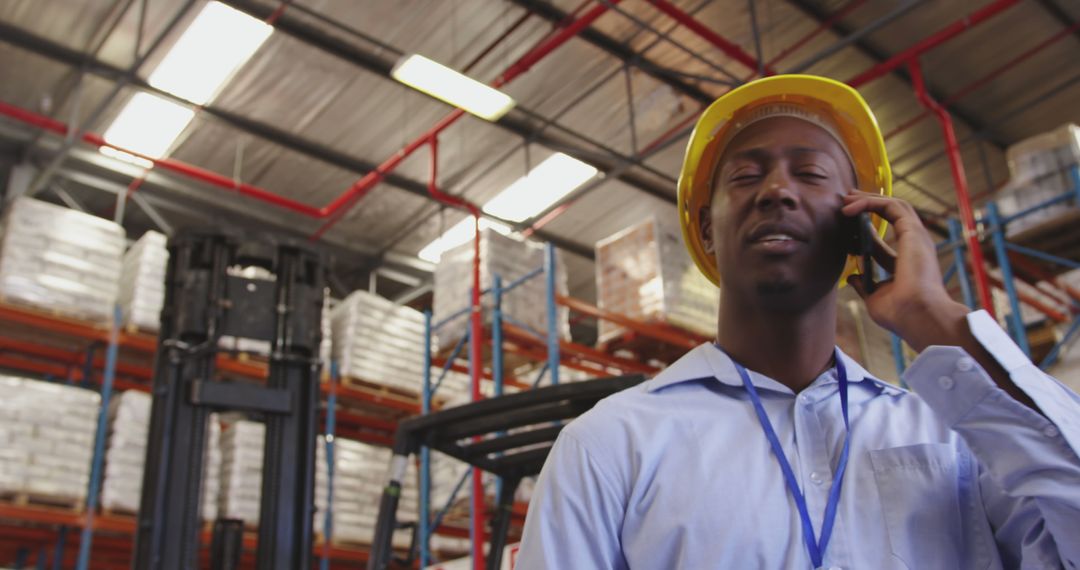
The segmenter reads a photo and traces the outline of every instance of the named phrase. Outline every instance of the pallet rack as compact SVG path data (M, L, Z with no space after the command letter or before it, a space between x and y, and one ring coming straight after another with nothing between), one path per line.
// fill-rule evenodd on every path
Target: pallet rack
M672 348L684 350L703 340L696 335L626 317L555 292L554 248L549 245L544 255L547 262L516 281L503 286L500 277L486 294L494 299L493 322L487 343L493 361L509 354L541 364L538 378L515 378L505 373L502 365L495 364L482 374L496 385L529 389L545 376L557 384L560 366L600 375L643 373L650 374L658 370L647 362L670 352ZM112 334L111 328L23 306L0 302L0 368L41 376L48 380L102 389L110 377L112 389L149 391L157 336L144 331L119 328ZM77 550L85 550L86 559L95 568L126 567L136 520L132 517L83 507L81 511L0 502L0 554L28 563L46 559L63 561L63 567L78 567ZM430 365L423 392L412 400L395 393L346 384L332 363L320 387L325 406L321 420L327 435L354 439L390 447L398 420L412 415L436 409ZM655 354L642 353L632 359L561 339L555 329L546 335L503 317L500 300L528 279L544 278L549 284L545 307L552 316L560 305L584 317L608 319L626 328L629 334L654 341ZM329 524L325 535L313 550L323 570L336 562L362 562L367 559L368 547L335 544ZM266 363L243 355L219 356L216 367L225 376L261 380L267 375ZM462 364L457 357L466 339L461 342L455 354L442 358L428 352L429 363L446 371L469 372L469 363ZM426 533L469 538L470 532L457 521L429 525ZM519 504L513 508L516 525L523 521L525 505ZM253 533L244 534L245 549L250 550L255 541ZM333 437L326 442L328 463L333 461ZM105 446L95 449L94 461L102 461ZM434 326L465 315L467 310L452 315ZM203 544L209 545L209 530L203 534ZM326 516L331 517L333 496ZM103 411L109 405L103 398Z
M1001 280L992 277L988 280L1005 293L1008 309L1005 319L1007 331L1021 349L1030 357L1039 359L1039 367L1045 370L1057 362L1062 350L1074 341L1080 328L1080 293L1071 287L1057 282L1057 277L1066 270L1080 269L1080 231L1076 223L1080 218L1080 165L1074 165L1067 170L1072 188L1036 204L1007 215L1002 215L998 203L991 201L986 204L984 214L975 221L982 227L977 242L1001 272ZM943 279L947 285L956 279L963 302L973 309L978 307L971 282L968 242L963 238L959 219L949 219L947 225L949 238L937 244L938 254L952 257ZM1040 311L1053 323L1065 327L1065 332L1043 353L1035 352L1029 341L1029 333L1021 315L1021 303ZM1022 231L1011 238L1007 237L1008 225L1059 204L1072 205L1074 209L1042 224ZM1068 307L1068 315L1021 291L1016 284L1017 279L1058 300ZM900 340L893 334L893 351L898 374L902 373L906 364ZM1042 249L1035 248L1035 244L1044 244Z
M148 333L111 327L69 318L22 306L0 303L0 367L43 376L47 380L71 383L102 390L102 402L92 461L93 466L86 504L63 509L0 502L0 553L25 562L50 558L54 561L63 561L63 567L88 568L92 551L94 568L110 566L97 556L125 558L117 567L128 567L125 556L130 555L135 522L133 517L97 511L96 492L101 482L101 467L104 457L105 417L112 389L133 389L149 392L157 337ZM368 408L380 408L394 417L403 417L420 409L418 403L344 386L335 381L321 383L321 392L330 404L325 415L327 425L344 424L333 428L337 433L372 443L387 445L391 440L396 423L384 418L351 411L337 411L337 400ZM223 374L257 380L265 379L268 368L266 363L238 356L219 356L217 366ZM338 546L326 543L315 548L316 553L328 560L365 561L368 548ZM101 544L93 545L96 531L109 534ZM255 543L255 534L247 533L244 538L245 549ZM70 547L78 545L77 559L69 564ZM209 531L203 535L203 543L209 546ZM79 539L74 541L71 531L78 529Z
M527 389L539 386L546 377L552 386L560 383L559 366L589 373L595 377L632 374L653 374L659 371L650 360L670 360L673 351L685 351L707 341L699 335L668 326L660 326L601 309L583 301L558 294L554 245L545 244L544 264L505 284L501 275L493 274L491 287L481 290L481 298L491 298L490 325L485 327L491 343L484 342L484 348L490 350L487 362L474 362L473 355L483 351L468 350L467 367L455 366L466 344L472 342L470 331L466 331L446 358L436 358L431 347L433 335L451 321L465 317L474 309L470 306L436 320L430 310L425 312L425 371L422 394L422 414L431 414L434 396L450 370L474 372L492 381L494 397L502 396L506 384ZM628 336L636 339L637 354L632 358L560 339L557 317L559 306L586 317L608 320L625 328ZM459 492L470 476L479 482L479 470L471 467L458 482L445 504L432 516L430 501L430 449L423 445L419 447L420 467L420 507L417 543L417 556L421 569L433 562L429 543L433 529L445 525L444 519L455 503ZM541 277L545 283L544 309L547 319L546 331L535 331L505 314L502 307L504 298L526 282ZM483 496L476 496L475 485L469 503L469 535L473 542L474 568L483 568L482 548L485 518ZM541 364L536 377L525 381L507 377L505 359L507 353ZM432 377L432 365L441 366L436 378ZM501 480L497 479L495 495L501 495ZM517 510L524 511L524 505L517 505Z

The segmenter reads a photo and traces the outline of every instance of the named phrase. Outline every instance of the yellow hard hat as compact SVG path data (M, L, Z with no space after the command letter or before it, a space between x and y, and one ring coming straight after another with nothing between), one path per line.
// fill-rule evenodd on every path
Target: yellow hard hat
M678 208L684 239L691 256L703 274L715 284L720 286L720 275L715 258L707 252L701 239L700 224L700 210L709 206L712 196L714 171L724 147L743 126L760 118L767 108L784 107L782 114L793 115L809 120L813 117L821 117L819 123L841 142L853 164L860 190L892 196L892 176L882 135L872 111L857 91L846 84L827 78L808 75L777 75L756 80L734 89L713 102L699 118L688 144L678 183ZM859 262L855 256L850 256L841 276L840 285L844 285L849 275L858 272ZM886 227L884 220L874 216L874 223L880 235L884 235Z

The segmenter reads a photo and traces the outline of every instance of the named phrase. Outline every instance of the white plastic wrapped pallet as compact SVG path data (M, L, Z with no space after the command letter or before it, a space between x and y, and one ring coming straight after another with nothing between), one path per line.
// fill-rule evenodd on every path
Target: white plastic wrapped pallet
M0 236L0 297L69 316L102 322L110 321L117 296L122 254L125 246L124 228L115 223L98 217L33 199L20 197L10 204L2 219L3 232Z
M701 334L714 333L719 301L718 289L699 272L683 246L681 231L673 216L654 216L596 243L596 281L599 308L641 320L665 322ZM605 320L599 320L599 341L605 342L623 333L623 327Z
M13 376L0 375L0 492L7 494L24 494L33 497L75 502L85 500L100 402L100 395L90 390Z
M332 530L334 540L339 542L370 543L373 535L382 493L391 457L391 450L343 438L334 438L334 464ZM324 439L320 436L317 454L314 528L316 532L324 533L325 513L327 506L328 479ZM396 518L401 522L416 522L418 510L418 480L415 462L409 461ZM395 533L393 540L395 547L403 548L409 545L412 536L407 530Z
M365 291L355 291L331 311L333 336L332 352L342 375L415 392L420 389L423 370L423 315L414 309L398 305L386 299Z
M115 395L109 405L109 434L105 457L105 467L101 493L101 506L108 510L133 513L138 511L140 501L152 400L149 394L133 390L128 390ZM219 445L220 429L217 415L211 413L206 434L206 453L204 457L204 473L202 483L201 515L203 520L216 519L221 457Z
M230 418L224 422L220 438L222 453L218 513L225 518L241 519L248 525L257 525L259 521L262 477L263 455L265 436L265 424L247 420L235 420Z
M544 264L544 248L538 243L503 235L490 229L483 229L480 234L480 278L483 289L491 288L495 274L499 274L505 286ZM434 278L434 290L433 313L436 320L444 319L469 306L472 285L474 244L470 242L443 253L436 267ZM540 274L504 295L502 307L506 316L543 334L547 332L546 284L544 274ZM463 316L447 323L437 331L435 348L440 351L452 349L462 337L469 326L467 317ZM556 291L564 296L567 291L566 272L560 256L556 254ZM556 317L560 337L569 339L568 310L559 306ZM484 307L490 307L492 302L490 295L484 297ZM485 318L490 319L490 311L485 311Z
M168 262L167 238L163 234L153 231L148 231L124 254L120 279L118 301L121 307L125 325L137 327L144 330L155 331L160 328L160 315L164 301L165 287L165 278Z
M1009 147L1006 152L1011 177L1008 183L998 194L996 201L1002 216L1008 216L1039 204L1074 189L1073 169L1080 165L1080 127L1072 124L1066 124L1052 131L1031 137ZM1009 223L1006 233L1010 238L1075 208L1074 203L1060 203L1034 212Z

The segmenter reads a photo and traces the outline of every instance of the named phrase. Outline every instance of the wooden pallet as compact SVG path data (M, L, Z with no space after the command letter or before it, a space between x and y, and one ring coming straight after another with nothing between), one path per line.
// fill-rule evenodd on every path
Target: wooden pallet
M503 354L504 370L511 370L535 362L530 358L504 350ZM491 345L492 333L490 324L485 324L483 334L486 342L483 347L481 359L486 364L490 364L492 360L492 349ZM451 356L456 343L433 354L435 361L443 362ZM454 363L467 367L470 348L466 342ZM536 339L530 335L528 338L538 346L547 341Z
M106 508L102 507L101 510L102 515L109 517L124 518L135 518L137 515L137 510L131 510L123 508Z
M30 507L43 507L63 510L78 514L85 510L85 498L60 497L52 495L36 493L21 492L13 493L9 492L0 494L0 500L10 503L17 506Z
M108 330L110 326L109 321L99 321L90 319L64 311L49 307L45 307L14 297L4 295L0 295L0 305L4 305L17 308L18 310L29 313L34 313L50 319L62 321L75 325L84 326L104 330Z
M655 360L669 364L673 362L685 354L691 349L681 346L677 346L652 338L630 330L624 330L618 335L597 343L597 349L613 354L622 351L633 355L634 359L644 362ZM647 325L668 331L672 333L691 337L699 337L700 334L691 332L661 320L647 321Z
M134 336L144 336L157 338L159 334L159 330L140 327L133 323L124 324L123 330L126 334Z
M394 386L390 386L354 377L344 376L339 379L340 384L351 389L384 397L414 403L419 403L420 397L418 392Z
M242 352L232 352L228 353L237 361L246 364L264 366L268 366L270 359L269 355L258 353Z

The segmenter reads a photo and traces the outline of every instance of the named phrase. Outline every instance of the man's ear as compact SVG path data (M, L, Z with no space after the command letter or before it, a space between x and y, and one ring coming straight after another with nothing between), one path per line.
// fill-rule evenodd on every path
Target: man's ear
M707 253L715 254L715 246L713 238L713 232L710 207L706 206L701 208L698 213L699 215L699 225L700 237Z

